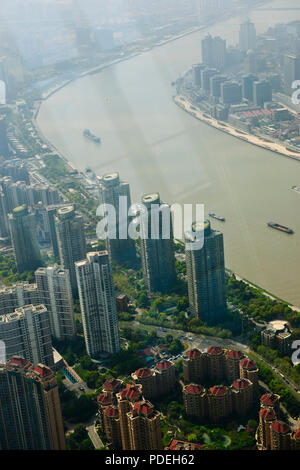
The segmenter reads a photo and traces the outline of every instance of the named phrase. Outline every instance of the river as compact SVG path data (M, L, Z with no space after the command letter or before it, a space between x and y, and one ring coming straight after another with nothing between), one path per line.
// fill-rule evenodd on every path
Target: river
M300 185L300 163L253 146L222 133L196 120L177 107L172 100L173 89L170 83L194 63L201 61L201 39L206 32L197 32L118 64L96 75L87 76L70 84L49 98L41 107L37 122L45 136L81 171L88 165L100 175L113 170L120 172L120 177L131 184L132 199L137 202L144 193L158 191L164 201L184 203L204 203L206 212L213 211L227 218L225 223L213 221L211 226L224 232L226 266L240 275L300 308L300 195L290 189L292 185ZM276 8L298 7L297 0L276 0L267 6L273 9L266 12L266 6L250 13L249 17L255 22L258 34L263 33L268 27L280 22L287 22L300 17L300 10L272 10ZM236 17L207 29L211 34L225 37L230 45L238 42L239 23L247 18ZM294 228L295 235L287 235L266 227L269 220ZM104 142L99 146L83 137L81 131L86 127L101 137Z

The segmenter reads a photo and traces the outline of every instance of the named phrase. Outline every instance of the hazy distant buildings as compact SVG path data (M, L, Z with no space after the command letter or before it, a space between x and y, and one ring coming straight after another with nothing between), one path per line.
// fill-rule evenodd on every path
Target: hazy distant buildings
M193 315L204 321L215 322L222 318L226 310L225 283L225 275L224 254L223 237L222 233L211 229L210 222L207 220L202 224L193 223L192 228L192 232L188 232L184 235L187 243L197 243L195 233L204 230L204 244L202 248L194 250L186 249L186 260L188 284L188 290L190 309Z
M239 47L241 51L247 52L249 49L254 50L256 47L256 31L254 23L250 22L250 20L245 21L247 22L241 24L240 26L239 37Z
M258 81L258 77L255 75L251 74L247 74L242 77L242 94L243 98L249 100L247 101L253 102L254 98L253 94L253 90L254 82Z
M73 339L75 335L75 325L73 305L73 300L69 275L69 271L57 266L50 266L46 268L43 267L38 269L35 273L37 286L39 303L45 305L48 311L52 337L60 341Z
M59 256L59 252L57 235L55 221L56 216L57 212L57 207L53 206L46 206L47 220L49 232L49 235L53 251L53 253L56 262L59 262L60 257Z
M3 191L2 191L0 187L0 238L8 238L10 234L9 233L8 212L6 205L6 203Z
M220 98L221 94L221 87L222 83L226 82L229 79L224 75L215 75L210 78L210 94L215 98Z
M39 364L35 367L22 357L15 356L5 365L0 364L0 450L65 450L65 442L64 429L57 383L55 375L49 367Z
M206 68L202 70L201 71L201 88L205 93L209 94L210 92L211 87L210 82L212 77L218 74L218 72L216 69Z
M62 207L57 210L57 216L55 220L60 262L64 269L68 269L71 283L72 291L76 293L77 285L75 267L75 262L85 259L86 253L86 242L84 228L83 218L75 212L75 209L73 205Z
M114 48L115 46L114 35L113 30L105 28L97 28L94 32L94 39L96 43L102 51L108 51Z
M87 258L76 263L76 270L83 325L84 334L87 352L91 357L96 358L104 353L115 354L120 350L117 310L114 290L112 270L107 250L101 252L91 252L87 254Z
M13 245L17 268L20 273L36 269L42 265L42 261L37 239L34 220L34 216L28 212L27 206L21 206L15 208L11 214L8 215L9 219L11 239Z
M41 362L50 367L54 366L49 317L46 307L42 305L35 306L31 305L18 308L13 312L6 315L0 315L0 340L5 342L6 357L8 361L14 355L21 355L36 365Z
M8 158L10 154L8 145L7 132L7 126L6 117L4 116L0 116L0 157L2 157L6 160Z
M0 179L0 184L2 188L5 198L8 211L11 212L16 207L23 205L33 206L41 202L44 206L58 204L62 201L56 188L46 185L39 185L35 184L27 185L25 181L20 180L14 181L13 176L6 176Z
M263 107L265 102L269 102L272 101L272 88L269 82L265 80L260 80L262 81L258 81L254 82L253 87L253 95L254 103L255 105Z
M121 263L125 261L132 261L136 258L135 244L134 240L128 236L128 224L131 219L128 216L128 211L131 205L130 187L128 183L121 181L118 173L110 173L112 174L107 174L102 177L99 190L100 200L101 203L113 206L116 214L116 233L114 238L110 237L107 240L107 248L112 260Z
M213 37L209 34L201 41L202 49L202 60L203 64L207 65L207 66L216 68L222 71L226 65L226 41L219 37Z
M158 192L142 196L142 203L145 207L146 212L145 217L141 217L141 221L140 234L141 232L140 247L143 275L146 288L150 292L158 291L165 292L174 286L176 279L175 261L172 222L170 206L160 201L160 197ZM163 224L168 220L167 227ZM164 228L166 232L164 235Z
M288 93L291 93L292 85L293 81L300 80L300 55L299 55L288 54L284 56L284 68L283 66L284 82L285 88Z
M242 88L240 84L236 82L232 81L226 81L221 84L221 102L224 104L228 105L240 103L242 99Z
M193 66L193 76L194 86L198 88L202 87L201 86L201 71L207 67L203 64L196 64L194 65Z

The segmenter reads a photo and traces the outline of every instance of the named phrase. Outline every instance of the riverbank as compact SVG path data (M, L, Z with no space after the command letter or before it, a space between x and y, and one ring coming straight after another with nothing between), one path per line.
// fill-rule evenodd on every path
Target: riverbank
M40 104L62 89L66 86L75 81L86 76L100 73L104 70L120 63L131 59L137 56L150 51L156 48L160 47L201 31L205 30L214 25L220 21L225 21L231 18L245 13L245 14L254 9L264 5L270 3L270 0L261 0L256 2L247 12L240 11L230 12L220 18L215 18L200 26L194 26L183 32L161 40L155 41L151 44L141 46L139 50L127 53L121 53L121 57L100 65L90 68L83 72L79 73L67 80L66 80L51 88L43 94ZM37 119L39 111L39 107L36 112L35 120Z
M209 116L201 111L201 110L190 103L187 99L180 95L176 95L172 97L176 105L197 119L219 130L220 131L251 144L284 156L295 160L300 161L300 154L287 150L285 146L274 142L266 141L259 137L252 134L247 133L244 131L238 130L227 123L219 121L214 118Z
M123 62L131 59L137 56L150 51L158 47L161 47L169 43L173 42L190 35L208 28L218 21L217 19L204 25L193 27L184 32L167 39L161 40L142 48L142 49L135 52L125 53L120 57L111 61L89 68L85 71L76 75L68 80L65 80L61 83L43 93L41 98L40 105L49 98L56 93L71 83L81 78L91 75L99 73L108 68ZM38 116L38 109L35 116L35 120ZM228 17L231 15L227 15Z

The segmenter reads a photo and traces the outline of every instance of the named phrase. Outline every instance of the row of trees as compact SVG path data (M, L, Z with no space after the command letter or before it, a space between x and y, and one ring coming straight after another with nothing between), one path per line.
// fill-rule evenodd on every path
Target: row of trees
M300 327L300 313L291 309L287 303L279 300L274 300L265 295L259 288L255 288L243 281L239 281L233 276L227 278L227 283L226 288L228 300L239 308L246 314L252 317L258 322L263 321L269 322L269 321L277 319L284 319L289 322L295 327Z

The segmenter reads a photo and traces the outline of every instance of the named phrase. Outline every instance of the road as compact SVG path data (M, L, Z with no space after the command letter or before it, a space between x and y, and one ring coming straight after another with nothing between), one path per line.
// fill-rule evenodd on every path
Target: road
M101 439L98 433L95 428L95 424L97 417L94 417L92 423L86 427L89 436L96 450L97 449L104 447L104 444Z
M180 330L152 325L145 325L137 321L133 321L128 324L128 322L120 322L122 326L129 326L135 328L145 329L148 331L156 330L158 337L163 337L170 333L173 337L179 338L182 342L187 344L189 348L197 348L204 349L210 346L217 346L237 349L245 352L249 351L248 345L234 340L210 336L206 336L201 334L197 334Z

